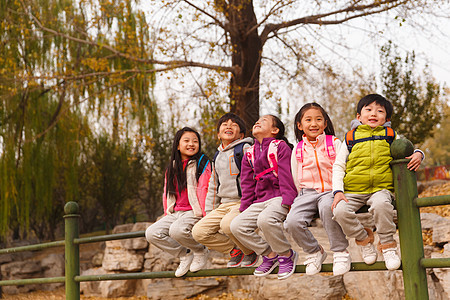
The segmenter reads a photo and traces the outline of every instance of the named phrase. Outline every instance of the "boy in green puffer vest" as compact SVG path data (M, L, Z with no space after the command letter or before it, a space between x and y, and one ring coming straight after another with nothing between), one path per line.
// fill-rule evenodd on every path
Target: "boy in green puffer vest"
M393 109L392 104L379 94L371 94L362 98L357 105L357 122L356 127L346 134L346 147L341 147L334 163L332 176L334 200L332 207L334 218L340 225L348 238L355 238L356 244L360 246L363 259L366 264L374 264L377 259L377 251L374 246L374 236L372 230L363 226L356 217L355 212L364 205L369 205L369 211L373 216L379 239L378 249L383 255L387 269L392 270L398 269L401 263L397 253L397 244L393 237L396 231L396 226L393 220L394 216L394 208L392 203L394 199L393 190L393 176L389 164L392 159L390 152L390 145L397 135L393 129L389 127ZM408 169L416 171L424 158L423 151L415 150L413 154L406 158L411 160L408 164Z

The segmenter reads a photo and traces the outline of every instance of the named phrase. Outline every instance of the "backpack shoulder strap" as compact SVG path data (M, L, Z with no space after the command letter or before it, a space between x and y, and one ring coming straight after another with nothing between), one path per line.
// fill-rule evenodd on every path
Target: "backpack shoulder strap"
M330 159L335 159L336 157L336 153L333 141L334 137L333 135L326 135L326 137L325 141L327 153Z
M241 143L234 147L234 157L235 163L240 173L241 169L242 159L244 155L243 150L244 145L248 143Z
M249 147L246 152L246 156L249 162L251 168L254 170L254 150L255 146L253 145Z
M348 132L347 132L345 136L345 140L349 153L351 153L352 148L354 144L355 138L355 133L356 129L353 129Z
M385 127L386 137L387 142L390 144L395 140L396 136L396 132L390 127Z
M278 147L281 141L283 140L274 140L270 142L268 152L268 159L270 167L273 168L273 172L276 177L278 176L278 160L277 153Z
M303 146L304 144L303 139L297 144L296 149L295 151L297 160L301 163L303 162Z
M208 167L209 160L205 154L202 154L198 160L197 163L197 169L199 172L200 170L202 171L198 174L203 174L203 173L206 169L207 165Z
M217 150L214 155L213 160L213 162L215 162L217 157L219 154L219 150Z

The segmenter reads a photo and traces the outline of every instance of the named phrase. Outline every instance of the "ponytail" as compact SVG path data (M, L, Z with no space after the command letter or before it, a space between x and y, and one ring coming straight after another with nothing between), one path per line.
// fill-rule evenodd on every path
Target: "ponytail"
M275 135L275 139L285 141L286 143L291 149L292 150L294 146L288 140L285 136L285 127L282 121L277 117L273 115L269 115L272 117L273 122L273 126L279 129L279 130L276 136Z

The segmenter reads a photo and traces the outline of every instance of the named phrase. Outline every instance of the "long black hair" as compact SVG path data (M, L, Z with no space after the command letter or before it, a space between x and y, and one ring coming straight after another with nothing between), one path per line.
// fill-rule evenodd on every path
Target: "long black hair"
M285 136L285 127L283 123L277 116L269 114L270 117L271 115L273 122L273 126L279 129L279 130L275 138L276 139L285 141L290 148L293 149L293 146L288 140Z
M193 129L189 127L184 127L176 132L172 146L172 150L170 160L166 170L167 178L167 187L166 191L167 195L177 195L177 187L180 194L186 187L186 171L183 167L183 162L181 158L181 154L178 148L181 138L185 132L193 132L197 136L199 143L199 147L198 152L188 159L190 160L195 160L197 166L199 161L201 165L197 167L196 176L197 181L204 170L204 168L209 161L208 157L201 151L201 138L198 132Z
M306 111L312 108L319 110L323 116L326 122L325 134L330 135L335 135L335 131L331 120L328 114L327 113L318 103L312 102L313 103L308 103L304 105L303 106L296 115L295 117L294 126L294 131L297 141L303 140L302 139L304 132L305 131L298 129L298 124L302 122L301 121Z

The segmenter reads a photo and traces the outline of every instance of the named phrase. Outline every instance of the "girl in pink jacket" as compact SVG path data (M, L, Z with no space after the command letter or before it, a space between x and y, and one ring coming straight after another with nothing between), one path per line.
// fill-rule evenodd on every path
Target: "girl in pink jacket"
M208 251L205 247L194 240L192 236L192 228L205 214L205 202L211 170L209 159L201 151L201 141L199 133L189 127L185 127L176 133L173 144L170 162L166 170L163 198L164 214L165 216L147 228L145 235L147 240L160 249L180 258L180 263L175 273L175 277L181 277L189 271L195 272L203 268L207 264Z
M328 115L318 103L309 103L304 105L296 115L294 131L299 142L292 152L291 161L291 166L294 182L297 188L298 194L285 221L285 228L301 248L308 254L305 262L307 275L313 275L319 272L327 255L322 247L307 228L318 213L329 238L331 249L334 253L333 258L333 275L341 275L349 271L351 263L350 256L347 250L348 242L339 224L332 219L331 206L333 202L332 185L332 167L341 143L334 135L333 125Z

